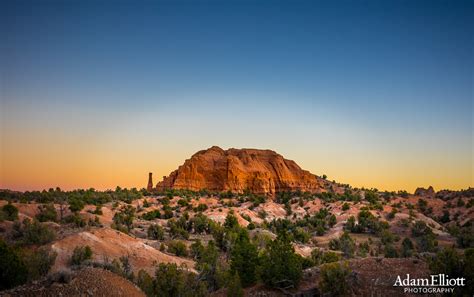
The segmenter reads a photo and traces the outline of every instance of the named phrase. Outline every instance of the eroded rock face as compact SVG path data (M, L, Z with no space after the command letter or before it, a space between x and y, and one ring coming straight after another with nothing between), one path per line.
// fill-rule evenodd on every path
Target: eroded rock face
M229 191L241 193L248 190L254 193L272 195L279 192L302 190L300 191L318 192L323 191L323 180L307 171L302 169L293 161L285 159L274 151L253 149L232 149L224 150L215 146L206 150L200 151L195 154L176 170L156 185L158 190L171 189L188 189L197 191L204 189L212 191Z
M432 186L429 186L428 189L422 188L417 188L414 194L417 196L424 196L433 197L435 194L435 192Z

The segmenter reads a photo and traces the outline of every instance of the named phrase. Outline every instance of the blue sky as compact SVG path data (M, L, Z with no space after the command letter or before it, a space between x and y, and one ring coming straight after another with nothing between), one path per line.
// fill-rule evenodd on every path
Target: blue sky
M327 173L331 178L344 182L389 189L412 188L417 184L456 188L473 186L473 69L474 3L470 1L110 1L2 1L0 25L3 43L0 54L2 81L2 179L7 180L1 187L32 188L18 180L32 161L39 166L50 166L51 177L31 181L34 187L55 186L57 182L73 188L97 182L96 187L113 187L113 181L134 187L149 170L165 175L197 150L212 146L271 148L296 161L303 167L317 174ZM95 167L116 164L118 160L128 160L118 169L121 179ZM97 177L90 180L72 174L73 169ZM27 149L36 136L40 150L34 153ZM96 161L105 155L112 157L105 164ZM57 159L57 147L62 147L63 159Z

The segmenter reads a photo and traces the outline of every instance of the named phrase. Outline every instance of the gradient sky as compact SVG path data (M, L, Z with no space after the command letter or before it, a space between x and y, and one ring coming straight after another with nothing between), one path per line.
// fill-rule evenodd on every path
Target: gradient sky
M412 191L418 186L457 189L474 186L473 138L474 1L263 1L65 1L2 1L0 5L0 130L0 187L18 190L40 189L59 186L64 189L84 188L145 187L149 170L153 172L156 182L197 151L215 145L225 148L270 148L297 162L304 169L350 185Z

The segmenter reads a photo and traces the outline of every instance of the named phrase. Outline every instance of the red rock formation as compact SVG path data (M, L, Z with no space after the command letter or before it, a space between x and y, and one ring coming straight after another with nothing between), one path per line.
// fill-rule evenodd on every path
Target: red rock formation
M302 169L293 161L285 159L274 151L253 149L232 149L224 150L214 145L209 149L197 152L181 166L156 185L158 190L171 189L184 189L197 190L206 189L212 191L229 191L241 193L248 189L253 193L273 195L278 192L299 190L313 192L323 191L323 180L307 171Z
M149 176L147 188L147 191L152 191L153 189L152 173L150 171Z

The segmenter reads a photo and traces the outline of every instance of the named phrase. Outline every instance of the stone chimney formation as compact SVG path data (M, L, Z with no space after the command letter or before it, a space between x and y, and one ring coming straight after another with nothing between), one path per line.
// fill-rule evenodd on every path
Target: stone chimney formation
M153 190L153 183L152 178L152 174L150 171L149 175L147 188L147 192L148 190L149 192Z

